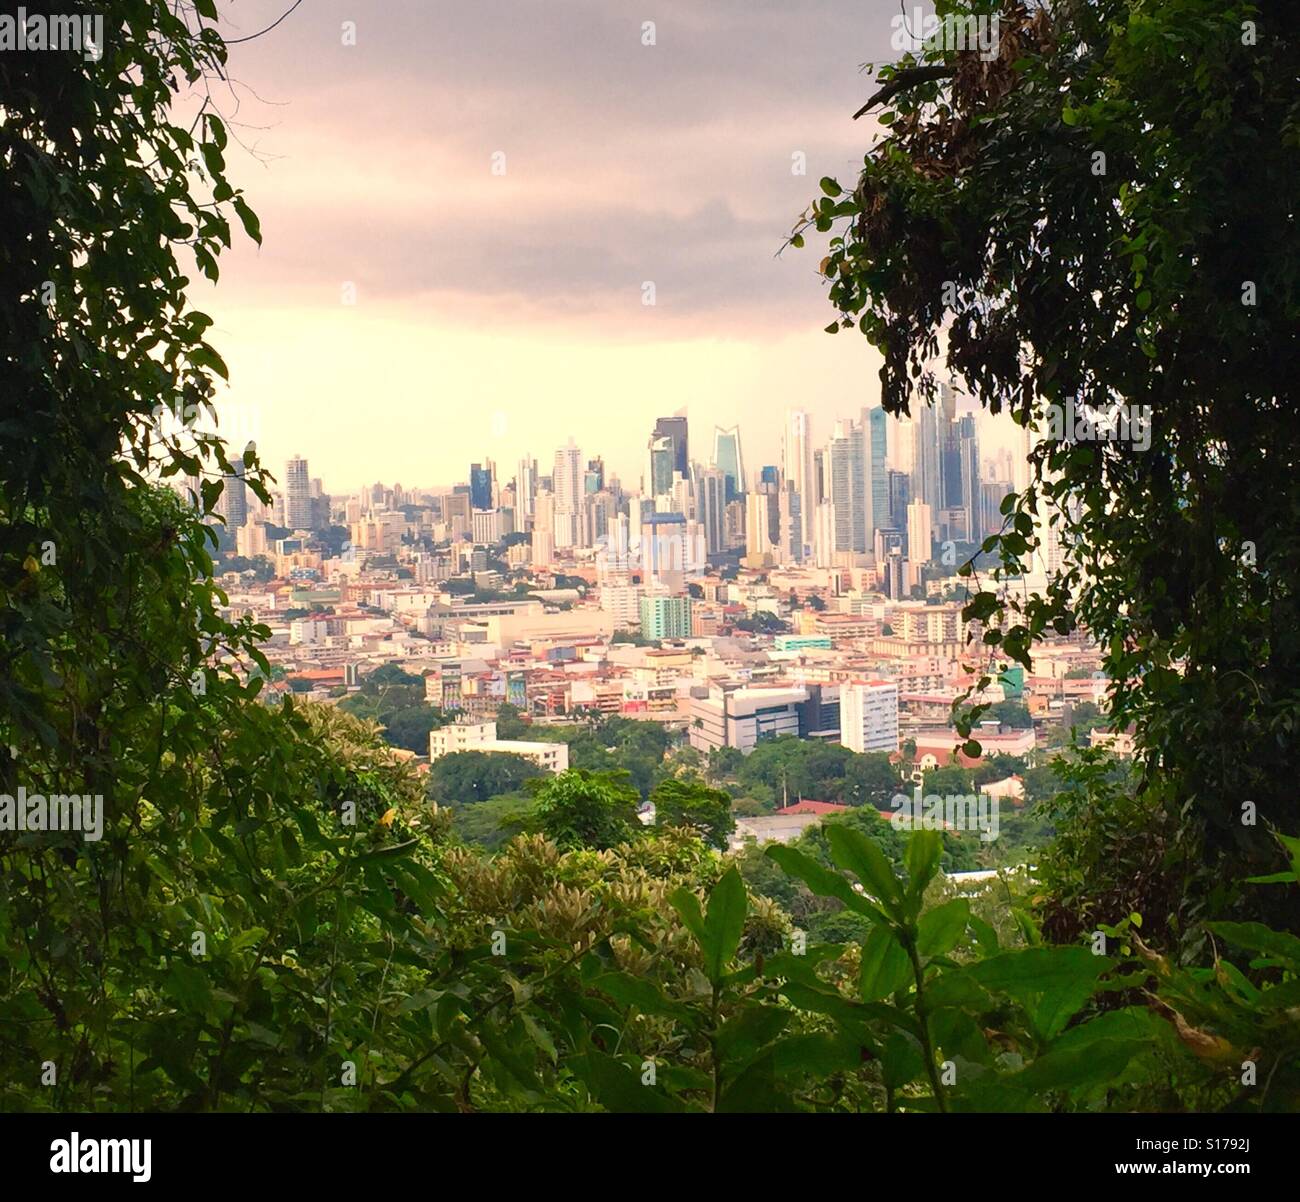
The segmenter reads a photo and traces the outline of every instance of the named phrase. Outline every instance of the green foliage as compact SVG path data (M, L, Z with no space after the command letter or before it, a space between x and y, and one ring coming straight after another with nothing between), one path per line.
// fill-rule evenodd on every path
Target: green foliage
M939 875L961 852L936 832L897 833L867 805L874 785L840 752L773 745L741 764L721 755L708 769L770 791L795 771L861 802L792 845L723 860L685 825L642 830L634 806L664 778L669 736L657 724L612 720L557 735L602 766L529 782L535 793L440 809L372 723L423 703L419 678L381 668L351 705L261 704L266 628L223 620L206 530L229 461L214 437L171 431L153 406L206 408L223 363L203 337L212 322L185 305L188 260L212 279L234 216L256 238L257 220L224 177L225 123L205 106L190 131L170 123L173 90L224 70L224 46L214 28L185 24L186 7L124 0L103 59L24 54L0 59L0 228L22 232L6 242L0 347L6 408L0 444L0 793L82 791L103 796L103 839L62 831L0 831L0 1111L575 1111L1294 1110L1300 1103L1300 940L1279 925L1213 918L1177 964L1147 944L1183 910L1152 884L1200 850L1170 818L1201 754L1210 787L1238 777L1204 743L1216 722L1277 732L1240 771L1267 784L1285 752L1287 727L1270 664L1247 711L1212 650L1186 644L1185 614L1209 605L1200 595L1153 605L1154 583L1129 594L1135 656L1152 652L1145 624L1170 622L1157 649L1186 650L1187 684L1150 670L1135 687L1166 707L1147 713L1144 737L1159 745L1164 721L1202 723L1141 793L1095 752L1064 768L1054 818L1062 834L1040 869L1047 906L1042 932L1009 881L973 897ZM1138 82L1135 51L1154 28L1192 56L1215 51L1221 18L1187 0L1153 6L1148 20L1099 30L1078 71L1118 73L1117 104L1178 74ZM1178 238L1151 270L1146 312L1167 316L1172 295L1194 315L1219 272L1212 252L1186 277ZM1300 840L1270 839L1267 871L1235 886L1285 912L1296 904ZM1253 584L1223 654L1251 652L1262 621L1282 614L1287 561L1275 559L1267 582ZM1070 105L1070 128L1116 137L1087 96L1011 90L1012 108ZM156 487L155 474L206 476L197 508ZM1224 712L1185 714L1183 691L1207 686ZM1193 119L1231 167L1214 109ZM1150 227L1176 188L1132 202ZM1054 79L1055 53L1027 45L1028 69ZM1290 621L1275 624L1276 671L1288 668ZM1076 904L1087 921L1065 931L1052 907ZM1121 573L1135 566L1124 541L1104 545ZM1286 179L1276 146L1255 144L1264 166ZM1212 66L1193 86L1212 100L1219 76ZM1272 94L1256 80L1242 121ZM1172 14L1197 17L1190 29L1162 28ZM1281 236L1276 281L1292 278ZM1042 284L1067 314L1058 276ZM251 486L263 488L254 454L245 455ZM640 781L602 769L636 762ZM447 836L494 843L492 855ZM1269 554L1290 534L1279 517Z
M394 665L382 665L365 677L359 689L340 701L339 708L345 712L377 724L386 740L392 745L422 755L429 755L429 732L451 722L453 717L425 701L423 677L406 672Z
M536 799L534 817L538 830L563 849L582 848L609 849L637 836L641 828L636 812L640 795L631 787L627 773L590 771L572 768L544 781L537 781L532 785Z
M442 755L431 764L427 783L428 795L437 801L465 805L482 801L505 794L518 792L526 782L545 775L545 771L525 757L510 753L467 750Z
M252 573L253 579L259 582L267 582L274 578L275 572L274 566L269 560L262 556L256 556L249 558L235 555L224 557L219 561L216 571L224 572Z
M760 743L748 756L723 758L718 752L710 762L710 772L734 775L740 795L800 798L887 809L891 798L901 787L900 778L886 753L858 754L838 744L808 741L790 735Z
M788 633L790 629L789 624L775 614L764 611L758 611L753 614L736 620L733 624L735 629L749 633L760 634L773 634Z
M495 718L498 739L506 740L529 740L536 741L530 724L523 720L521 710L516 706L506 703L498 707Z
M665 771L663 760L671 738L660 723L598 714L588 726L549 726L535 725L528 727L527 739L565 742L570 748L570 767L598 773L627 772L641 797L646 799Z
M1300 824L1290 764L1300 708L1299 538L1292 464L1300 455L1295 390L1300 374L1300 244L1290 198L1300 192L1300 133L1292 74L1300 33L1286 0L1098 0L1094 3L1000 7L998 53L990 65L938 38L881 72L889 86L873 112L886 131L869 149L857 181L815 201L800 226L832 234L822 268L837 315L831 330L857 327L882 354L883 408L898 415L933 400L937 381L951 378L989 410L1044 432L1067 404L1124 405L1141 419L1128 438L1043 437L1031 453L1032 480L1002 504L1003 526L981 546L999 562L987 578L973 565L961 569L977 590L964 613L983 624L986 661L975 691L994 680L1008 661L1031 665L1030 646L1045 634L1087 630L1102 648L1110 717L1119 730L1132 726L1152 797L1201 844L1209 867L1194 887L1214 912L1270 902L1234 882L1279 866L1265 823L1243 824L1238 803L1249 798L1270 824L1288 830ZM1007 586L1040 547L1051 522L1064 563L1044 593ZM957 4L952 11L987 11L983 4Z
M685 827L697 833L705 843L720 850L726 849L736 822L731 814L731 796L723 791L711 788L697 778L683 778L669 778L659 782L650 795L650 801L655 805L657 825Z
M1008 700L992 704L984 715L984 719L991 719L1013 729L1028 729L1034 724L1028 709L1023 703Z
M1050 801L1042 803L1037 811L1052 821L1056 836L1037 859L1037 875L1043 887L1043 928L1050 938L1069 943L1104 924L1115 925L1134 911L1143 915L1146 937L1162 947L1188 940L1185 953L1192 956L1203 949L1204 935L1197 926L1198 891L1187 889L1201 855L1198 844L1151 792L1137 790L1127 766L1100 750L1080 749L1053 761L1057 784Z
M518 835L530 829L535 824L532 815L533 799L526 794L516 793L505 793L468 806L457 806L452 809L452 832L466 842L490 850L496 850Z

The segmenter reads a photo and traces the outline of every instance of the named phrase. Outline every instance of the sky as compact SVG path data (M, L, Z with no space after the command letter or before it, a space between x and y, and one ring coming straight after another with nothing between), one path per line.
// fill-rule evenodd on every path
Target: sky
M852 115L872 90L863 63L888 61L897 0L640 0L369 0L305 0L273 32L230 48L230 84L213 95L231 128L230 173L260 217L264 245L241 240L223 258L220 285L195 284L191 297L217 321L211 337L232 371L221 429L238 448L251 436L277 476L287 456L301 452L332 493L378 481L428 487L465 481L470 461L494 460L507 479L524 453L537 457L544 473L568 437L634 487L655 417L687 411L694 459L708 460L714 424L741 424L747 468L777 461L784 412L807 408L819 443L835 421L879 402L879 357L858 333L824 334L833 313L816 272L820 244L775 255L824 174L850 180L877 131ZM222 28L228 41L267 27L293 0L226 0Z

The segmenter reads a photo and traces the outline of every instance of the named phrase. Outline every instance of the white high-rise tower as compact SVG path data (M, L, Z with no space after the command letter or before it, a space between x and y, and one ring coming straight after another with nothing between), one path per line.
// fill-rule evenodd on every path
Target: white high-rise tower
M815 520L813 516L818 499L814 494L813 456L810 420L807 411L795 410L787 412L783 440L783 467L784 479L799 495L802 514L798 539L804 545L800 549L800 556L806 555L813 541Z

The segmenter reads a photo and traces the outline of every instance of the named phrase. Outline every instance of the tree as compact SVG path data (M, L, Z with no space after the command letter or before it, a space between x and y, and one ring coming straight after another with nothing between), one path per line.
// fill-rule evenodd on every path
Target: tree
M868 104L884 128L848 189L828 178L795 241L810 227L833 233L823 266L838 330L857 327L882 354L883 408L900 415L933 400L938 379L950 377L988 409L1045 434L1031 454L1032 480L1002 503L1003 527L982 544L1000 563L987 581L963 567L979 589L964 613L983 624L990 663L975 689L993 681L1001 659L1030 666L1030 645L1046 633L1089 630L1102 647L1114 722L1134 730L1145 783L1180 822L1189 815L1188 848L1199 839L1244 875L1281 867L1280 852L1265 823L1245 827L1227 798L1251 798L1281 829L1300 829L1288 741L1274 735L1300 722L1300 555L1296 554L1296 482L1287 465L1300 461L1300 424L1294 420L1300 365L1300 246L1291 199L1300 191L1300 141L1292 67L1300 50L1300 30L1283 0L1247 4L1200 0L1097 0L1089 3L999 6L999 42L991 62L943 37L885 69ZM1064 563L1044 593L1004 588L1038 548L1050 519ZM1267 895L1247 887L1225 892L1211 862L1200 891L1259 910ZM1251 755L1222 755L1223 746L1249 746ZM1076 419L1090 415L1110 423L1090 429Z
M1000 724L1016 729L1029 729L1034 723L1028 709L1023 703L1009 700L1005 700L991 705L985 716L995 720Z
M394 746L420 754L427 754L429 749L429 732L451 722L452 716L426 701L423 678L406 672L395 665L381 665L365 677L359 689L339 702L339 708L357 717L374 722L381 727L385 739Z
M955 795L962 796L975 792L975 788L972 771L956 765L935 768L925 773L922 784L924 796L934 795L945 796Z
M465 841L492 851L497 850L511 839L525 832L532 823L533 798L523 793L506 793L469 805L456 806L453 811L452 831Z
M544 770L525 757L510 753L467 750L445 754L433 761L428 776L428 795L436 800L459 804L470 804L520 790L525 782L544 775Z
M737 779L745 760L743 753L737 748L725 746L711 749L708 751L706 777L715 784L728 780Z
M1250 924L1217 923L1222 940L1192 973L1156 956L1133 933L1128 910L1178 909L1166 866L1181 834L1167 806L1097 753L1083 753L1057 813L1064 836L1042 873L1060 907L1043 930L1074 941L1098 921L1114 927L1121 955L1042 943L1009 889L997 895L1015 920L994 933L961 896L934 901L953 853L932 831L900 836L865 807L826 821L805 847L766 850L794 892L740 860L771 895L751 896L739 874L679 826L639 837L628 780L578 772L534 783L537 808L571 849L525 833L488 855L447 842L449 819L491 818L491 839L516 824L511 797L446 811L427 804L418 771L342 707L258 700L272 671L260 649L267 628L228 621L212 576L210 517L221 482L206 478L193 506L153 479L222 472L224 450L180 445L149 405L208 395L214 367L176 255L210 274L239 209L221 169L225 131L202 108L191 133L174 121L174 89L227 71L211 5L126 0L101 64L58 54L0 55L0 218L7 289L0 291L0 361L6 406L0 426L0 790L66 788L74 780L104 799L102 839L38 828L0 841L0 1065L0 1110L199 1111L607 1109L839 1111L1285 1109L1300 1107L1300 1035L1292 1013L1300 958L1289 935ZM614 726L586 737L605 754L653 754L655 736ZM806 958L777 954L797 919L814 939ZM1279 839L1293 863L1264 886L1294 898L1297 844ZM378 705L421 686L390 675L367 694ZM1236 1069L1249 1056L1265 1087L1241 1090ZM645 1062L669 1065L652 1091L638 1083ZM339 1085L340 1058L359 1050L355 1082ZM979 1069L940 1081L953 1056ZM770 768L808 766L785 747ZM863 944L819 949L818 936Z
M668 778L659 782L649 797L655 808L657 826L680 826L694 831L709 845L725 851L736 825L732 815L730 795L720 790L712 788L697 778Z
M902 787L901 779L888 753L856 754L845 766L842 800L852 805L867 805L877 809L887 809L891 799Z
M422 755L428 755L430 745L429 736L431 731L448 724L452 719L443 711L427 704L400 707L386 712L380 721L384 738L393 746Z
M523 721L522 712L516 705L504 703L498 707L495 716L497 738L505 740L523 740L531 737L530 724Z
M734 621L735 628L748 633L767 634L787 633L790 628L787 622L776 615L765 611L758 611L751 615Z
M642 830L636 811L640 798L625 772L594 772L572 768L546 780L530 784L536 799L533 815L536 827L560 848L577 848L608 849L637 838Z

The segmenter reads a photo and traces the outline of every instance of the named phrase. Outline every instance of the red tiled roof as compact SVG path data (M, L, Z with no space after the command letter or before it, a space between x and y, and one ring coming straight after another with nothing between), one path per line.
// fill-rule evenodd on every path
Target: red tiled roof
M848 805L811 800L805 800L778 810L779 814L824 814L841 812L853 808Z

